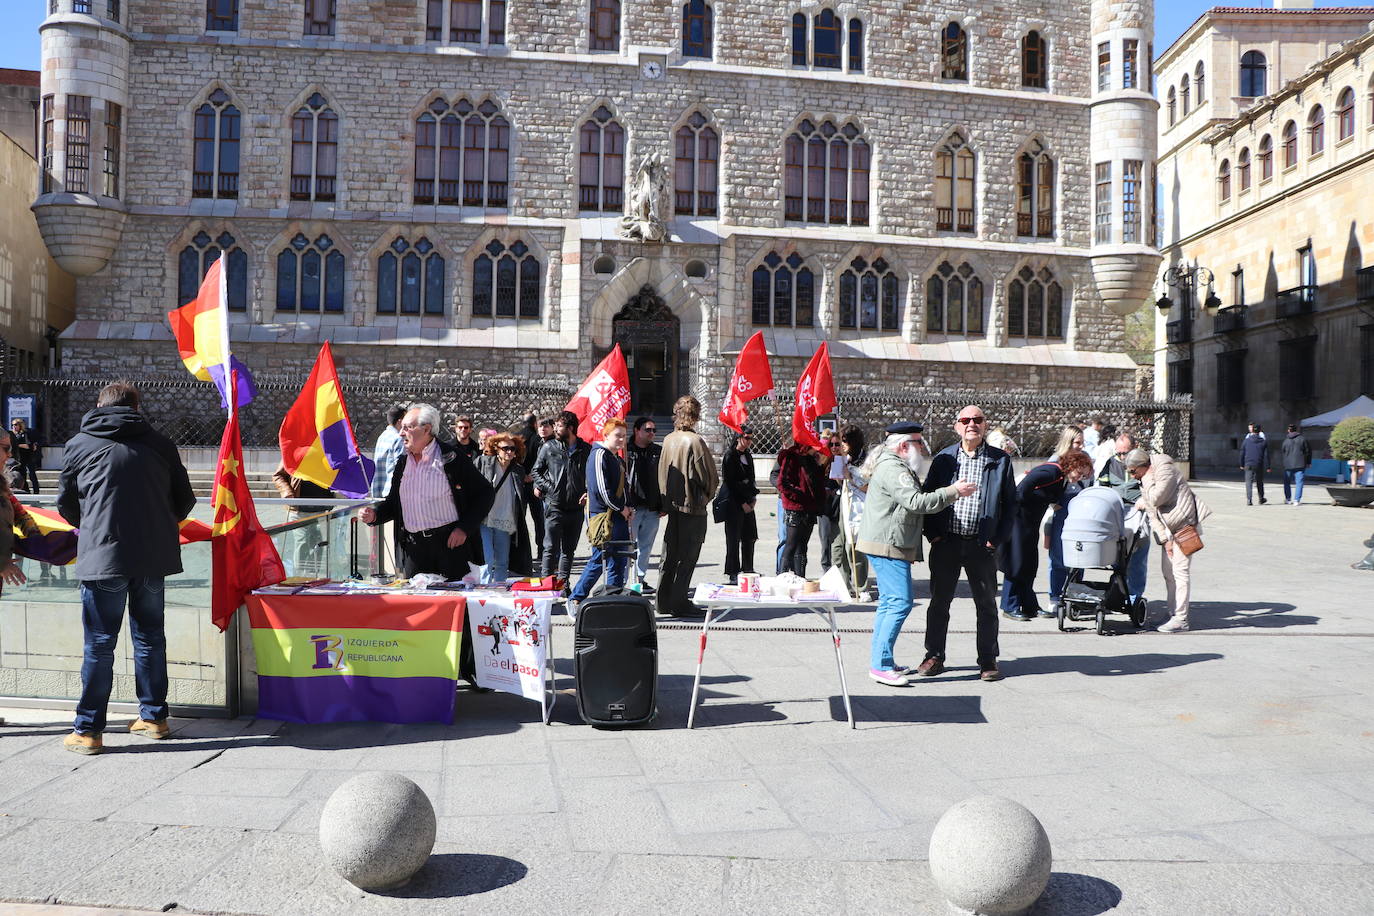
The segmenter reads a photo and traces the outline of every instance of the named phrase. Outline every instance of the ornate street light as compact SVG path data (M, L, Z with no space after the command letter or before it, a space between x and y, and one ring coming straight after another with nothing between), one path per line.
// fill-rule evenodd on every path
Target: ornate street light
M1202 266L1184 267L1171 267L1164 273L1163 280L1166 286L1175 288L1187 294L1200 287L1206 287L1209 292L1202 306L1209 316L1214 316L1221 307L1221 301L1212 288L1214 276L1210 270ZM1167 313L1174 304L1165 292L1156 302L1156 307L1162 312Z

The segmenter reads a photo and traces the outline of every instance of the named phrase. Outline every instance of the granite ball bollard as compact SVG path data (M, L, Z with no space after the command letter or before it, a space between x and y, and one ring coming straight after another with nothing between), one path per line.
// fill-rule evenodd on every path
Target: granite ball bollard
M342 877L359 888L372 891L393 889L406 883L427 861L435 844L437 823L433 805L424 792L411 780L397 773L365 773L354 777L336 789L325 804L320 820L319 837L326 861Z
M1028 809L1009 799L979 794L957 803L946 811L933 830L929 851L929 866L936 885L955 911L983 916L1016 916L1027 911L1045 890L1050 876L1052 860L1050 842L1040 822Z

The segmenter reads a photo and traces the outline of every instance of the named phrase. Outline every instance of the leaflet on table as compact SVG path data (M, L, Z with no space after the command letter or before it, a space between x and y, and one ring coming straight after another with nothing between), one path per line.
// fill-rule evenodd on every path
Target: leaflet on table
M703 583L696 586L695 599L699 601L730 601L745 604L751 603L768 604L783 602L790 602L802 605L810 603L828 604L841 603L847 599L831 592L799 592L789 595L776 595L766 590L759 592L743 592L734 586Z

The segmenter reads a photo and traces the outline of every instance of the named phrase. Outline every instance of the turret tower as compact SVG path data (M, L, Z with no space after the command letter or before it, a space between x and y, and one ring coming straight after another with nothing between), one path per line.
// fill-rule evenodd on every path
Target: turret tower
M119 241L125 219L123 173L131 40L125 26L128 10L122 0L46 0L50 13L40 28L42 52L39 194L33 206L39 228L52 257L69 273L85 277L106 267Z
M1154 227L1155 174L1157 103L1152 94L1152 61L1153 5L1151 0L1092 0L1092 86L1090 168L1093 189L1092 262L1095 281L1105 306L1118 315L1134 312L1149 294L1160 259Z

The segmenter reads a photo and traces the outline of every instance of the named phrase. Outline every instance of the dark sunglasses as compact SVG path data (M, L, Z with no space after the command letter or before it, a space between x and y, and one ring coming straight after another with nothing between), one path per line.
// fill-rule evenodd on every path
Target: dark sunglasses
M975 425L984 423L986 421L984 417L960 417L957 422L966 425Z
M641 428L643 431L652 433L656 431L656 427L645 426Z
M504 446L499 446L499 450L505 452L515 452L517 447L510 445L502 445Z

